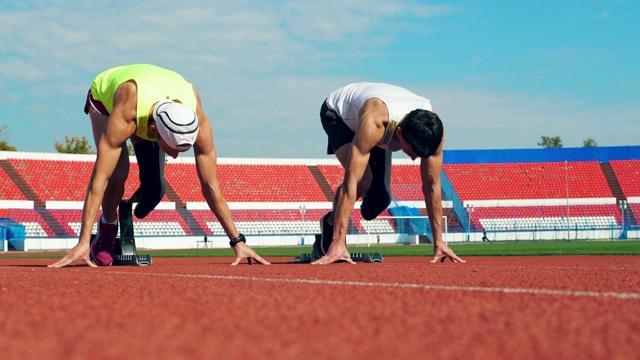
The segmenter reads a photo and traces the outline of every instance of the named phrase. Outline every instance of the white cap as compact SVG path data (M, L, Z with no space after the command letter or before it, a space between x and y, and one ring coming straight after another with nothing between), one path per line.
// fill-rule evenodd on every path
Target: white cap
M167 145L174 149L181 151L187 150L195 143L199 128L197 116L193 110L184 104L174 102L170 100L161 100L154 106L152 114L155 121L157 130L160 136Z

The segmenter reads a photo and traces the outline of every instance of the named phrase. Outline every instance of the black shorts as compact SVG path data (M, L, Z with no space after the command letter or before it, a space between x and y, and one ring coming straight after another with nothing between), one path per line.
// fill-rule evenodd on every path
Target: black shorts
M388 207L391 201L390 183L391 179L392 159L392 152L375 146L371 151L368 164L372 174L372 182L370 187L364 195L361 210L363 217L367 220L371 220L375 218ZM327 154L335 154L335 150L346 144L351 143L356 133L348 127L337 113L326 106L326 99L321 106L320 115L322 125L328 138Z
M339 115L335 111L331 110L327 106L327 102L326 100L322 102L322 106L320 109L320 122L322 123L322 127L329 138L329 142L327 145L327 155L335 154L337 149L338 149L345 144L350 144L356 134L356 133L347 126Z

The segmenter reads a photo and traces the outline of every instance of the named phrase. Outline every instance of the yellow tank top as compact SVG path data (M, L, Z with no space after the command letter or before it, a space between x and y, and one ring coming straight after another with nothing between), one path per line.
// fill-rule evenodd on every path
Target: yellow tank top
M148 115L153 104L162 99L169 99L180 102L195 111L197 103L192 85L176 72L152 65L146 64L136 64L117 67L103 71L93 81L91 88L92 96L103 104L109 113L113 111L115 91L122 83L132 80L137 84L137 109L136 122L137 126L136 135L147 140L156 141L155 135L149 130Z

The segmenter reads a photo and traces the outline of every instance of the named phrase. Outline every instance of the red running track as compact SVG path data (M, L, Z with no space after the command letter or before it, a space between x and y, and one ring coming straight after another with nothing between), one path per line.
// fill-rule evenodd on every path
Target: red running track
M12 259L0 257L0 358L10 359L326 359L640 359L640 256L469 257L466 264L441 263L431 264L428 257L387 257L382 264L370 264L317 266L286 263L292 259L270 258L272 266L228 266L231 258L155 258L151 267L112 267L92 269L81 265L57 270L44 267L54 259Z

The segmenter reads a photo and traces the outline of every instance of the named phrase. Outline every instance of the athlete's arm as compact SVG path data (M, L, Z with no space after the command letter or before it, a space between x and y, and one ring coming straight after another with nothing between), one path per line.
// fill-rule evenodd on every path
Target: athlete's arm
M130 82L125 82L117 88L114 98L114 107L108 119L105 129L97 140L97 157L84 202L80 241L89 241L94 222L103 200L107 184L115 169L121 154L122 146L136 131L137 88L135 84Z
M422 189L425 199L425 203L429 220L431 226L434 246L434 258L431 262L435 262L448 258L454 262L465 262L454 253L445 243L442 237L442 196L440 175L443 167L443 151L444 135L437 150L433 155L426 158L421 158L420 170L422 181Z
M202 110L199 97L197 97L197 107L196 111L199 124L199 131L194 146L197 173L199 177L203 195L209 206L218 219L228 237L232 239L236 238L239 234L236 228L226 201L221 191L217 176L217 155L213 140L213 133L211 125L207 117Z
M202 193L209 207L216 217L230 240L238 237L239 233L236 227L230 210L221 190L219 182L217 178L217 157L213 139L213 133L211 125L201 106L201 101L198 93L194 90L197 101L196 113L198 118L199 129L194 148L197 172L202 189ZM267 261L260 257L257 253L244 243L240 242L233 248L236 254L236 258L232 265L237 265L243 258L252 258L262 264L270 264Z
M435 153L427 158L421 158L420 170L422 181L422 190L425 200L426 209L431 227L434 244L439 244L443 242L442 235L442 204L441 183L440 176L442 169L443 153L442 149L444 140L444 134L443 139Z
M90 237L94 222L105 194L107 184L115 169L121 154L123 145L127 139L135 133L136 125L137 89L135 84L127 82L119 86L114 97L114 107L105 124L102 124L101 116L92 108L89 110L92 121L96 121L99 125L94 125L94 136L97 146L97 157L87 190L83 207L82 221L79 240L77 244L66 253L64 257L48 267L63 267L72 263L77 260L82 260L89 266L96 266L89 258Z
M352 142L345 166L345 177L342 185L338 190L337 196L336 211L334 218L334 227L333 242L339 241L344 244L350 215L353 209L358 196L357 192L358 186L364 175L367 168L371 150L380 142L384 134L386 124L388 123L388 111L386 105L379 99L373 98L366 101L360 110L359 116L361 120Z

